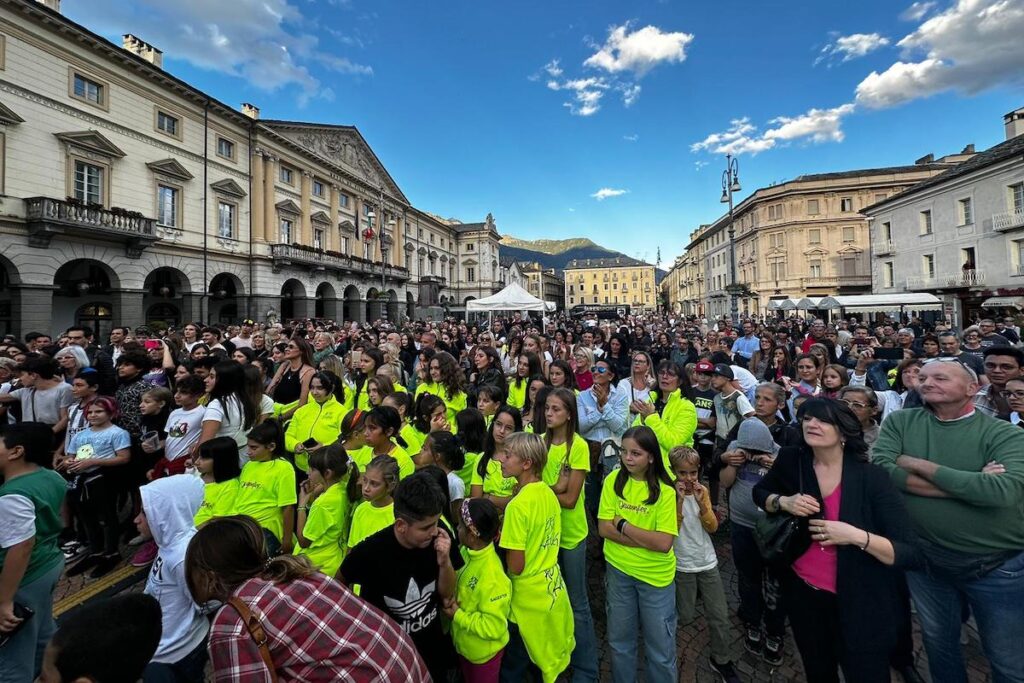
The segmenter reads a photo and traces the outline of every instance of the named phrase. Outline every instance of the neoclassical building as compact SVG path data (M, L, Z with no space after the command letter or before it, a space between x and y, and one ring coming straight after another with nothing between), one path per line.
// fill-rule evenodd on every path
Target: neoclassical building
M356 127L263 119L254 105L233 108L163 70L161 51L130 34L118 46L61 15L58 0L0 0L0 332L58 331L74 323L89 324L103 333L111 326L160 322L177 326L188 320L233 322L245 317L264 320L306 317L359 320L395 319L454 308L498 290L498 232L493 218L467 225L414 208Z

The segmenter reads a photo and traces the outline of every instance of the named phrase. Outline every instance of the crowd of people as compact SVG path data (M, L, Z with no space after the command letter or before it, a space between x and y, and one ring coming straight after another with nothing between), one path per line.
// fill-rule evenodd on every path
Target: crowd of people
M971 619L996 683L1024 682L1024 526L1024 353L1014 319L984 320L963 330L919 320L744 319L741 325L661 314L609 320L515 316L477 325L458 320L368 324L311 320L283 324L185 325L180 329L114 328L104 341L83 325L0 342L0 683L143 680L149 682L233 681L330 680L510 682L599 679L599 649L591 604L598 596L607 611L605 639L614 681L677 681L677 630L704 614L710 639L707 665L724 682L738 681L736 641L770 666L781 665L790 628L808 681L889 681L893 671L910 683L920 681L911 632L913 604L935 683L967 681L960 631ZM144 594L94 601L55 626L52 594L62 575L100 578L123 563L125 542L136 567L150 567ZM738 579L740 633L729 612L713 536L728 540ZM600 597L587 582L588 538L598 538L604 581Z

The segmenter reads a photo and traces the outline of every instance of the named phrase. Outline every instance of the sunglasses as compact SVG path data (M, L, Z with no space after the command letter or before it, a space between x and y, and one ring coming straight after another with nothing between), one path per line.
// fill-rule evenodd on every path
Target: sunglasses
M601 374L605 374L610 370L606 367L602 366L594 366L590 368L592 373Z

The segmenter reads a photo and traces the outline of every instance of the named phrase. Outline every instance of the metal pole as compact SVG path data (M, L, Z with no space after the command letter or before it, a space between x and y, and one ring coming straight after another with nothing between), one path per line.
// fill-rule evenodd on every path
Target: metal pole
M723 174L723 201L728 203L728 214L729 220L727 233L730 247L730 284L729 288L730 298L730 313L733 325L739 326L738 293L737 289L738 285L736 278L734 215L734 209L733 190L739 191L738 172L738 160L727 154L727 167Z

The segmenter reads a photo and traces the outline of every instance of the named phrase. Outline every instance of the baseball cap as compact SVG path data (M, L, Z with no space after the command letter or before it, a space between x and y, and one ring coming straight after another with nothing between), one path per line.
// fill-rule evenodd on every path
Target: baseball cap
M723 363L719 363L714 366L713 370L713 374L720 375L730 380L734 380L734 374L730 366Z
M695 366L695 372L700 373L714 373L716 367L709 361L705 359L697 362Z

